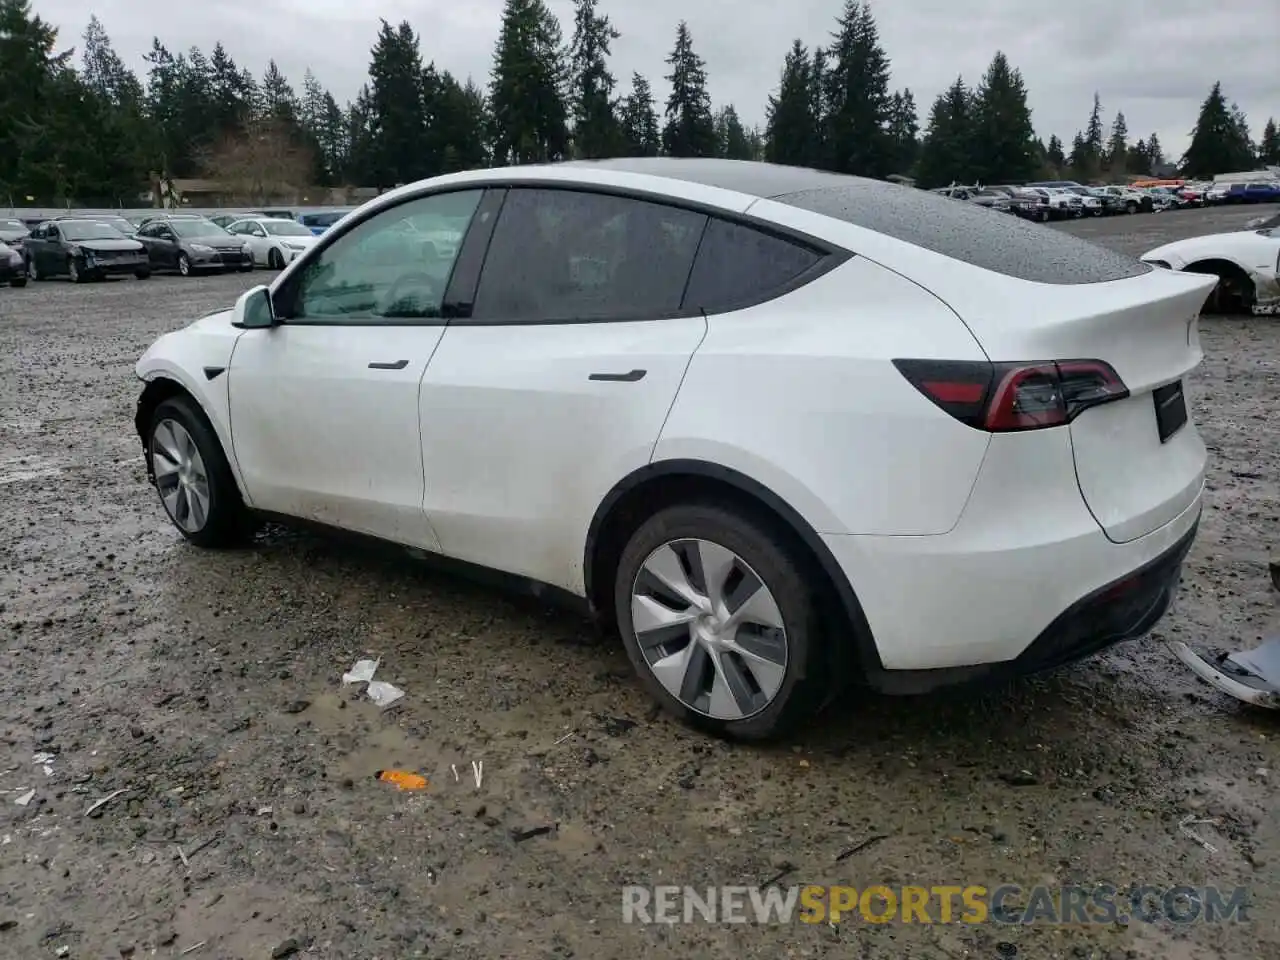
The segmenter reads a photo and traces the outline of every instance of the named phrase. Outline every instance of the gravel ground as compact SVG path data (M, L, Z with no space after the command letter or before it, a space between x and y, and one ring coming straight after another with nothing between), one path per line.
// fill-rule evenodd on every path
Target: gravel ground
M1159 640L1168 636L1231 649L1280 632L1280 609L1265 564L1280 537L1279 320L1217 317L1204 322L1205 363L1194 379L1196 415L1213 454L1204 518L1177 604L1155 635L1049 677L1004 689L907 700L862 699L842 705L794 744L736 749L692 734L652 711L620 649L596 639L580 620L431 571L394 551L278 529L244 552L205 552L183 545L147 484L132 425L135 359L156 335L228 303L262 275L73 286L57 281L0 293L0 957L257 957L548 957L1233 958L1280 956L1280 826L1273 785L1280 776L1280 722L1223 697L1188 674ZM1252 923L1081 927L976 925L623 925L622 884L758 884L785 872L783 883L1248 885ZM1233 227L1259 212L1235 209L1074 222L1067 229L1135 254L1168 239ZM384 714L339 687L340 673L364 655L383 657L382 675L408 692L399 708ZM391 766L421 770L430 789L403 794L372 775ZM1217 821L1195 827L1217 850L1210 853L1178 830L1189 814Z

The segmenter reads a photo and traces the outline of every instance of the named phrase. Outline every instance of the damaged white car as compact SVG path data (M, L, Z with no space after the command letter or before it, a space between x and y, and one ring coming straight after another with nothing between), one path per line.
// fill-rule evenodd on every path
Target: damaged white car
M1205 305L1204 312L1225 313L1252 313L1256 315L1280 315L1280 226L1272 225L1262 228L1196 237L1178 241L1153 249L1141 257L1144 262L1179 271L1216 275L1221 280Z

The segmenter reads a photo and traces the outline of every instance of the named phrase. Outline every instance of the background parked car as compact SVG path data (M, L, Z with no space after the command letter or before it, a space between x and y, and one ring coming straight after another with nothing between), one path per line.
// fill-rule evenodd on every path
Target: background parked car
M1097 189L1111 196L1119 198L1123 204L1125 212L1132 214L1143 212L1152 212L1154 208L1154 202L1147 191L1123 185L1108 185Z
M1034 189L1042 191L1048 196L1051 213L1055 219L1082 217L1084 207L1082 198L1066 189L1061 187L1038 187Z
M20 248L23 241L30 231L26 224L21 219L11 218L0 218L0 241L12 247Z
M936 189L932 192L954 199L973 203L977 205L1002 212L1011 212L1011 205L1008 198L1003 193L987 188L976 186L953 186Z
M26 267L22 254L17 250L0 241L0 284L7 283L13 287L23 287L27 284Z
M147 249L149 262L153 270L175 270L185 278L203 270L234 270L249 271L253 269L253 257L247 245L209 219L181 218L151 220L138 230L136 237Z
M1078 185L1060 188L1068 193L1073 194L1080 199L1081 207L1081 214L1087 216L1100 216L1106 211L1102 200L1092 192L1090 188Z
M33 280L43 280L64 274L77 283L110 275L133 274L141 279L150 275L146 251L142 244L126 236L112 226L92 219L45 221L37 226L24 241L23 250L27 275Z
M1252 181L1244 184L1242 194L1242 202L1250 203L1263 202L1275 202L1280 201L1280 181Z
M1117 195L1107 192L1104 188L1098 187L1088 188L1090 196L1098 200L1102 206L1102 214L1107 215L1115 215L1128 213L1124 199Z
M251 251L253 263L264 265L272 269L280 269L314 245L317 239L310 229L291 219L260 218L238 220L229 225L227 230L245 243Z
M91 220L109 225L117 230L124 236L131 237L138 229L137 225L123 216L108 214L103 215L94 214L90 215L72 215L60 216L53 218L54 221L75 220Z
M317 236L321 235L330 227L343 217L349 211L324 211L326 212L306 213L300 214L297 219L299 223L309 228L313 234Z

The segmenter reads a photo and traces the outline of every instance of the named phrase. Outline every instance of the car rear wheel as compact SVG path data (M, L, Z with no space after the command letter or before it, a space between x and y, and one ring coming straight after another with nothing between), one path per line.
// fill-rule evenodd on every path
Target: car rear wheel
M174 397L159 404L151 417L148 439L148 453L156 487L168 517L187 540L201 547L224 547L241 542L249 530L247 514L230 468L216 435L204 415L192 401L184 397Z
M184 253L179 253L177 260L178 273L185 278L191 276L191 264L188 256Z
M135 277L140 280L145 280L151 278L151 273L150 269L142 269L135 271Z
M635 531L620 557L614 588L618 625L630 660L653 696L671 713L696 728L732 739L759 740L779 735L811 716L820 705L832 673L826 666L814 578L789 539L749 514L705 503L692 503L669 507L652 516Z
M18 288L25 287L27 283L27 277L14 277L9 282L11 287Z

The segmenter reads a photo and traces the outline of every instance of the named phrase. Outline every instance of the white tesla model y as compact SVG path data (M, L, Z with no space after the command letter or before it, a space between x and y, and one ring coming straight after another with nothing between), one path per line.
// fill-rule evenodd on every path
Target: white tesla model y
M1197 319L1215 278L1156 269L1060 232L914 189L804 169L719 160L633 159L472 171L416 183L379 197L345 218L270 284L245 293L234 306L160 338L141 359L137 426L163 506L186 539L205 547L236 543L261 515L310 520L499 571L578 596L619 633L641 678L666 709L719 734L753 739L774 734L827 701L852 677L886 692L914 692L984 674L1043 670L1147 632L1167 609L1200 516L1206 450L1189 416L1182 381L1201 360Z

